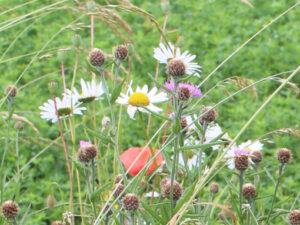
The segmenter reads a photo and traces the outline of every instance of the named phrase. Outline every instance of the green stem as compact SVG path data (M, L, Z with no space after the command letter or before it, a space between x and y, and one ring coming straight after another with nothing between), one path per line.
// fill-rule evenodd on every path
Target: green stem
M266 221L266 225L270 224L268 222L272 213L273 208L275 200L279 185L281 176L283 171L284 167L285 164L281 163L279 171L279 174L275 188L274 195L273 193L271 208Z
M12 218L12 221L14 225L17 225L17 222L15 218Z
M130 218L131 216L131 224L134 225L135 225L135 218L134 213L131 213Z
M109 93L105 78L104 72L102 68L101 67L97 67L97 70L100 72L101 76L101 81L104 89L110 109L111 115L112 124L114 143L114 148L115 152L119 165L120 169L122 174L125 174L124 167L123 169L122 163L120 159L120 155L118 147L118 137L116 133L116 124L114 112L113 106L110 100ZM126 181L126 177L124 175L123 179Z
M242 216L242 201L243 199L242 190L244 179L243 180L244 171L240 171L239 178L240 187L239 198L240 202L239 200L240 204L239 203L240 207L240 212Z
M95 170L94 159L91 160L92 174L92 189L94 192L95 188L95 177L96 179Z
M114 88L118 87L117 86L117 82L119 74L120 67L121 63L121 60L117 59L116 64L117 64L114 80Z

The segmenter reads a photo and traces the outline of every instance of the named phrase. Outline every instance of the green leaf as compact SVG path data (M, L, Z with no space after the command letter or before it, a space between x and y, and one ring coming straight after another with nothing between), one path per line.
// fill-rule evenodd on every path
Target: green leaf
M110 183L108 183L99 188L91 194L90 198L92 202L93 200L93 202L98 199L95 198L101 193L99 192L101 192L110 185L112 184Z
M145 210L147 212L159 222L161 223L159 224L166 224L164 220L160 217L159 217L157 213L150 208L147 204L143 203L142 202L143 207Z
M120 94L121 91L123 86L126 79L125 77L123 80L123 81L118 84L116 88L115 87L111 95L110 102L113 104Z

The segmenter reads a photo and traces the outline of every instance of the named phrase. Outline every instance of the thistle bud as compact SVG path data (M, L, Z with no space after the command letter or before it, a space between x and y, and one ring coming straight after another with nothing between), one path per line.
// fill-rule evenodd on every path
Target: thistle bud
M138 209L139 207L139 200L137 196L138 195L136 195L132 193L128 194L126 194L122 199L122 204L125 209L129 211L134 211Z
M9 200L2 203L2 213L5 218L13 218L17 216L19 212L19 208L17 204L11 200Z
M219 191L219 184L217 183L212 183L210 186L210 192L214 195L218 193Z
M186 118L182 118L180 122L181 122L181 127L182 131L183 129L185 134L187 131L188 130L184 130L186 128L188 124L187 125L187 121Z
M108 208L110 208L110 205L106 205L105 210L104 208L104 213L108 212L107 213L106 216L108 216L112 215L112 210Z
M292 155L290 150L286 148L282 148L278 151L277 156L277 158L280 163L283 164L289 163L291 159Z
M63 225L65 224L61 221L56 221L52 222L52 225Z
M94 145L88 145L80 147L79 151L78 152L78 157L81 162L87 163L91 160L92 160L97 156L98 152L98 150L96 146Z
M256 164L260 163L262 160L262 152L260 151L254 151L251 156L251 160Z
M58 92L58 83L55 81L50 81L48 84L48 89L50 94L56 96Z
M105 60L105 56L103 52L99 49L97 48L95 48L90 52L89 59L91 65L96 67L100 67L104 64Z
M73 44L76 48L80 47L81 43L82 40L80 35L79 34L75 34L71 37L73 38L71 39Z
M10 86L7 86L6 90L5 88L5 93L8 97L13 98L17 95L18 91L16 87L12 85L8 85Z
M162 195L167 198L169 199L171 198L170 193L171 195L171 180L170 178L166 178L162 180L160 186ZM181 196L183 191L181 186L175 179L173 182L173 198L174 200L178 200Z
M242 192L243 196L247 199L253 199L256 195L256 188L253 184L249 183L245 183L247 184L244 184L242 188Z
M292 211L291 211L288 217L289 223L292 225L300 225L300 210L294 210Z
M109 117L105 116L104 118L103 116L102 123L102 129L106 129L106 128L110 123L111 121Z
M46 206L51 209L53 209L55 206L56 201L55 197L51 194L49 195L48 196L46 200Z
M24 125L21 121L17 121L14 126L14 129L18 131L22 131L24 129Z
M182 76L186 73L186 67L182 60L172 59L173 60L169 61L166 67L166 73L170 75L177 79L178 78Z
M114 54L116 59L123 60L127 58L128 52L127 47L124 45L118 45L116 48L116 49Z
M216 117L217 117L217 113L215 109L210 106L207 106L202 109L200 113L201 115L205 113L206 114L201 117L199 122L202 124L204 123L204 121L208 123L210 123L214 121L215 121Z
M182 88L178 88L177 92L177 96L180 101L186 101L190 98L191 94L191 93L188 87L180 87Z
M234 160L235 168L240 171L244 171L245 170L249 167L249 163L248 156L244 155L239 155L241 156L236 156Z
M118 174L115 179L115 184L116 184L120 183L123 177L122 174ZM123 184L123 181L122 182Z
M113 197L114 196L116 198L117 198L121 195L121 198L124 194L123 192L122 196L121 193L122 193L125 187L123 186L125 185L119 184L115 184L113 189L114 191Z
M218 216L219 219L223 221L226 219L226 215L223 213L219 213Z
M67 57L67 50L60 50L59 52L58 50L57 57L58 61L62 63L64 63L66 61Z

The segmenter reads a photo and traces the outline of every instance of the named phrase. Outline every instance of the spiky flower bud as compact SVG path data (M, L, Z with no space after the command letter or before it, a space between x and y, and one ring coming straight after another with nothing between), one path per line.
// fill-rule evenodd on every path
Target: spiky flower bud
M138 186L138 190L143 191L145 191L147 188L147 184L145 180L143 178Z
M54 196L52 194L48 195L48 196L46 200L46 206L51 209L55 207L56 200Z
M19 208L17 204L11 200L9 200L2 203L2 213L5 218L13 218L17 216L19 212Z
M212 183L210 186L210 192L213 194L217 194L219 191L219 184L217 183Z
M139 200L137 196L138 195L136 195L132 193L128 193L130 194L126 194L122 199L122 204L125 209L129 211L134 211L138 209L139 207Z
M121 193L122 193L125 187L123 186L125 185L119 184L115 184L113 190L115 191L113 195L115 198L118 198L121 194L121 197L125 194L123 192L122 196Z
M247 184L244 184L242 188L242 192L243 196L247 199L253 199L256 195L256 188L253 184L249 183L245 183Z
M14 126L14 130L15 129L18 131L22 131L24 129L24 125L21 121L17 121Z
M263 158L262 153L261 151L254 151L251 156L251 160L255 163L257 164L261 162L262 160L262 156Z
M161 192L163 196L169 199L171 198L170 193L171 195L171 180L170 178L166 178L162 180L160 186ZM173 198L174 200L178 200L181 196L183 191L181 186L175 179L173 182Z
M187 123L187 119L186 118L182 118L180 122L181 122L181 127L182 131L183 129L185 134L187 131L188 130L184 130L187 126L188 124Z
M98 150L96 146L94 145L88 145L80 147L80 148L78 152L78 157L81 162L88 163L88 162L96 157L98 153Z
M115 185L116 184L120 183L123 177L122 174L118 174L116 177L114 183L115 181ZM122 182L123 184L123 181Z
M210 123L214 121L215 121L216 117L217 117L217 113L215 109L210 106L207 106L205 107L201 110L200 115L204 114L205 113L205 115L203 115L200 119L200 123L203 124L204 122L204 121L208 123Z
M9 85L5 90L5 94L9 96L7 97L13 98L17 95L18 91L16 87L12 85Z
M58 83L55 81L50 81L48 84L48 88L49 92L51 95L55 95L56 97L58 90Z
M100 67L104 64L105 60L105 56L103 52L99 49L97 48L95 48L90 52L89 59L91 65L96 67Z
M52 225L63 225L65 224L61 221L56 221L52 222Z
M278 151L277 156L277 158L280 163L283 164L289 163L291 159L292 155L290 150L286 148L282 148Z
M126 46L124 45L118 45L116 48L115 52L114 54L116 59L122 60L126 59L128 54L128 50Z
M166 70L167 74L168 74L174 77L174 78L178 78L182 76L186 73L186 67L182 60L172 59L173 60L169 61L166 67Z
M73 38L71 39L73 44L76 48L80 47L81 43L82 40L80 35L79 34L75 34L71 37Z
M186 101L190 98L191 94L191 93L188 87L180 87L182 88L178 88L177 92L177 96L180 101Z
M292 225L300 225L300 210L294 210L292 211L291 211L288 217L289 223Z
M111 209L109 209L110 207L110 205L106 205L105 210L104 208L104 213L108 212L107 213L106 215L109 216L113 214L111 213L113 213Z
M223 213L219 213L218 216L219 219L223 221L226 219L226 215Z
M247 155L239 155L241 156L236 156L234 159L235 168L240 171L242 171L246 170L249 166L249 160Z

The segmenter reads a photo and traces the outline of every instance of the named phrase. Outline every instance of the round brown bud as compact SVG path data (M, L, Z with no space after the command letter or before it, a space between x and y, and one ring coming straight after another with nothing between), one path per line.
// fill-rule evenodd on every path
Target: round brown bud
M126 194L122 199L122 204L125 209L129 211L134 211L138 209L139 207L139 200L137 196L138 195L136 195L132 193L128 193L130 194Z
M292 211L291 211L288 217L289 223L292 225L300 225L300 210L294 210Z
M174 77L174 78L178 78L182 76L186 73L186 67L182 60L172 59L173 60L169 61L166 67L166 70L167 74L168 74Z
M177 92L177 96L180 101L186 101L190 98L191 94L189 88L185 87L180 87L182 88L179 88Z
M181 121L181 129L184 130L187 126L188 125L187 122L186 118L182 118ZM186 130L183 132L185 133L188 131Z
M219 213L218 216L219 219L223 221L225 220L226 216L224 213Z
M106 215L108 216L112 215L112 211L113 210L109 209L110 205L106 205L105 210L104 208L104 213L108 212L107 213Z
M145 191L147 189L147 185L146 181L142 179L139 185L138 186L138 190L143 191Z
M14 130L15 129L19 131L22 131L24 129L24 125L21 121L17 121L14 126Z
M217 194L219 191L219 184L216 183L212 183L210 186L210 192L213 194Z
M123 193L122 193L124 189L125 188L123 184L115 184L113 190L115 191L113 195L116 199L117 198L121 195L121 197L125 194Z
M244 171L245 170L249 167L249 163L248 156L244 155L239 155L241 156L236 156L234 159L235 168L240 171Z
M277 158L280 163L285 164L290 162L292 155L291 156L291 151L289 149L285 148L281 148L278 152L277 154Z
M96 67L100 67L104 64L105 60L105 56L103 52L99 49L97 48L95 48L90 52L89 59L91 65Z
M118 45L116 48L115 52L115 56L117 59L122 60L126 59L127 55L128 55L128 51L126 46L124 45Z
M78 157L81 162L88 163L88 162L96 157L98 152L97 147L94 145L86 145L88 146L84 146L80 147L79 151L78 152Z
M200 123L203 124L204 122L204 121L208 123L210 123L214 121L215 121L216 117L217 117L217 113L215 109L210 106L207 106L202 109L200 113L201 115L205 113L205 115L203 115L200 119Z
M118 174L116 177L114 183L115 181L115 185L116 184L120 183L123 177L122 174ZM123 180L122 183L123 185Z
M7 97L13 98L17 95L18 91L16 87L11 85L9 85L5 90L5 94L9 96Z
M65 224L61 221L56 221L52 222L52 225L63 225Z
M249 183L245 183L247 184L244 184L242 188L242 192L243 196L247 199L253 199L256 195L256 188L253 184Z
M166 178L162 180L160 186L162 195L167 198L169 199L171 198L170 193L171 195L171 180L170 178ZM181 185L175 180L173 182L173 198L174 200L178 200L182 195L183 190L182 189Z
M262 160L262 152L260 151L254 151L251 156L251 160L255 163L257 164L261 162Z
M9 200L2 203L2 213L5 218L13 218L17 216L19 212L19 208L17 204L11 200Z

